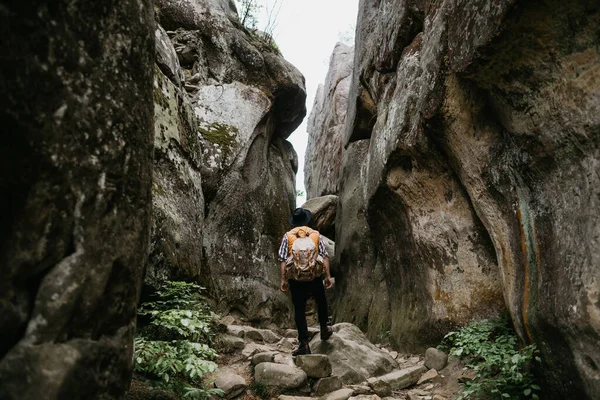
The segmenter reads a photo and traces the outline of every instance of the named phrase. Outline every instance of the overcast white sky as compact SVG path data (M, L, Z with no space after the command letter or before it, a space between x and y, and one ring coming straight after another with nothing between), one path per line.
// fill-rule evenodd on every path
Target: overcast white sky
M335 45L340 39L340 35L348 32L350 28L355 26L358 9L358 0L279 0L282 5L274 35L276 42L285 58L299 69L306 79L307 97L307 115L302 124L289 138L299 156L299 169L296 181L297 189L304 191L304 155L306 148L308 136L306 125L312 106L318 85L324 82L328 69L329 58ZM261 4L271 7L275 0L258 0ZM306 198L297 198L297 206L302 205ZM264 27L265 22L261 21L258 25L259 30Z

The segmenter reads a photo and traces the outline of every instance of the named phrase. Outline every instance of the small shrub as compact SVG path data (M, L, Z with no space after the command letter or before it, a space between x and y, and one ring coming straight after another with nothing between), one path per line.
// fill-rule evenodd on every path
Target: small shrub
M537 399L540 388L536 383L531 371L534 361L539 362L540 358L536 356L536 348L534 344L519 349L517 335L512 329L508 317L486 321L476 322L455 332L451 332L446 335L442 345L451 355L458 356L467 361L467 366L475 371L476 375L475 379L464 384L460 399Z
M142 304L138 313L140 317L149 319L149 323L139 331L135 344L135 371L150 379L153 384L161 386L173 391L181 397L193 399L206 399L224 394L221 390L205 388L202 379L205 374L215 372L218 366L214 361L217 355L211 344L216 325L212 314L201 292L203 288L194 284L182 282L168 282L165 286L156 292L154 300Z

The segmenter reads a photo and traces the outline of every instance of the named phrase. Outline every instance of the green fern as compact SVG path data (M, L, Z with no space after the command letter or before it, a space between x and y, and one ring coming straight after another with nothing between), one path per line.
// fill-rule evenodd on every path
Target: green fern
M537 400L540 387L535 383L535 379L531 370L535 362L540 362L535 344L519 348L517 335L512 329L508 317L486 321L476 322L455 332L451 332L446 335L441 347L449 351L451 355L457 356L467 361L467 366L476 372L475 379L464 384L460 399L532 399Z
M215 327L215 316L211 312L201 292L203 288L194 284L182 282L168 282L164 287L157 291L153 300L143 304L138 313L143 318L149 318L145 326L141 323L142 327L135 341L135 371L149 379L155 384L166 388L185 398L194 399L208 399L214 396L222 396L223 392L217 389L207 388L203 380L205 375L217 371L218 367L214 361L217 356L216 351L210 346ZM170 340L163 340L166 336Z

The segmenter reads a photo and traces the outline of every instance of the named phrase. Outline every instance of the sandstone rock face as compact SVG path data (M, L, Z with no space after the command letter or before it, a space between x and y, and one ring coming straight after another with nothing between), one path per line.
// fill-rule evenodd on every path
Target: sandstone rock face
M471 318L495 315L506 304L522 340L539 344L544 360L549 398L592 398L600 396L599 359L600 328L599 211L600 75L599 37L595 33L600 17L598 2L583 0L569 3L508 1L491 6L486 2L456 2L448 0L433 4L414 1L364 0L360 5L352 85L350 89L336 230L336 254L338 289L336 319L352 320L368 331L371 337L389 329L393 343L400 348L424 347L437 341L450 325L467 323Z
M153 225L150 252L145 283L154 287L166 280L198 279L201 271L203 222L205 205L201 176L202 158L201 142L198 136L199 125L187 95L171 80L163 74L162 69L156 68L154 81L155 149L155 165L152 188L153 200ZM182 71L175 71L174 76L180 76Z
M136 309L148 247L151 206L152 147L152 85L154 50L153 7L149 0L127 0L111 3L109 8L60 0L52 3L33 1L26 6L3 3L0 19L3 42L0 119L4 140L0 147L1 163L0 196L3 214L0 227L0 399L51 399L122 398L131 378Z
M307 199L320 196L338 193L341 168L341 156L348 105L348 96L352 75L352 68L354 56L353 48L337 42L330 59L329 70L324 85L319 85L311 113L309 117L307 129L309 136L305 157L305 163L304 170Z
M242 29L232 2L223 0L158 0L156 6L158 19L164 30L159 31L161 39L168 35L171 45L161 40L158 63L162 74L158 74L155 85L156 119L156 172L154 182L154 225L147 283L153 285L166 279L180 278L200 280L224 311L237 311L252 320L286 320L290 317L287 298L279 290L279 273L276 255L283 233L288 229L287 220L295 205L295 175L298 165L297 156L291 144L285 140L300 123L305 115L305 90L303 76L270 46ZM177 68L173 53L179 62L180 71L171 71ZM178 86L177 77L181 77L182 88Z

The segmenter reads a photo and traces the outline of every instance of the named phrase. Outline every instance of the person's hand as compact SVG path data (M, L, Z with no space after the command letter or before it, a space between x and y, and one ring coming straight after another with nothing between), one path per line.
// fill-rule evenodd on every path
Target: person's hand
M288 291L288 289L289 285L287 281L283 280L281 281L280 290L284 293Z
M324 283L325 283L325 287L326 289L330 289L332 286L332 282L329 276L327 278L326 276Z

